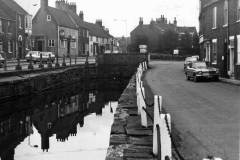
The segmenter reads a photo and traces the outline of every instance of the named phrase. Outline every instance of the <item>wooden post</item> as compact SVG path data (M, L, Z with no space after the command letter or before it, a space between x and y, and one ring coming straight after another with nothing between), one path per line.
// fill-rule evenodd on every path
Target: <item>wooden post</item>
M161 141L161 160L165 160L166 155L167 156L171 159L172 159L172 150L171 139L169 133L169 131L170 129L170 134L171 132L171 119L170 114L161 114L160 117L160 133L161 139L160 137ZM168 125L167 127L166 119L167 119ZM168 126L169 128L169 129L168 131Z
M153 151L154 155L158 155L158 149L157 134L157 129L156 127L158 123L159 125L160 119L160 114L162 111L162 97L157 95L155 95L154 98L154 117L153 132Z
M140 102L141 116L141 122L142 126L147 127L148 127L147 120L147 115L143 108L145 108L145 111L147 109L146 106L144 99L145 95L145 90L143 86L142 88L142 80L140 84L141 91L140 98Z

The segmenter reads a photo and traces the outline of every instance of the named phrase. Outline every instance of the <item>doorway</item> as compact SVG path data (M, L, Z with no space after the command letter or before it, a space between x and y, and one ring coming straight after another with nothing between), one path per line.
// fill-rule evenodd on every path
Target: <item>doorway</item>
M229 59L228 65L229 63L228 70L228 74L230 77L231 78L235 77L234 76L234 49L232 46L229 51L229 57L228 55Z

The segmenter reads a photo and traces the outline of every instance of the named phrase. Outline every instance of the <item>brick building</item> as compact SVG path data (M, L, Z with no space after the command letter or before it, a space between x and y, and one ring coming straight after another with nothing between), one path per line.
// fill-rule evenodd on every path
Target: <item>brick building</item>
M163 37L165 33L170 32L172 32L169 34L175 34L174 41L176 40L176 48L178 47L179 48L178 44L181 44L177 42L182 39L182 37L186 36L187 33L191 39L190 42L189 46L192 46L193 40L193 36L197 34L196 27L184 27L186 26L181 27L177 26L177 22L176 17L172 23L166 18L165 18L163 14L161 17L156 19L155 21L151 20L150 24L144 24L143 19L144 18L140 18L138 26L130 33L131 35L131 44L135 46L134 48L138 47L133 44L135 44L139 45L139 41L144 42L148 45L148 50L151 52L158 52L163 50L164 49L160 49L163 45L164 47L163 41L165 41Z
M220 69L221 76L229 78L236 79L240 80L240 0L200 0L200 13L199 17L200 25L200 48L201 58L207 62L211 65L216 67Z
M2 55L8 59L15 58L24 58L25 54L26 54L27 50L31 48L30 38L32 33L32 16L29 14L19 5L13 0L0 0L0 50L5 55Z

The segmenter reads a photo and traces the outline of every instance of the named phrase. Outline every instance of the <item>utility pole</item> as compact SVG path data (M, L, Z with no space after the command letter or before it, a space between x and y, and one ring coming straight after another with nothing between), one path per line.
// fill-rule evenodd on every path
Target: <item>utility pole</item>
M229 64L230 66L230 61L229 63L230 57L230 38L229 40L230 32L230 25L229 21L230 23L229 16L229 12L230 14L229 9L230 9L229 4L229 0L227 0L227 57L226 55L227 69L226 67L227 71L226 72L228 76L228 71L230 67Z

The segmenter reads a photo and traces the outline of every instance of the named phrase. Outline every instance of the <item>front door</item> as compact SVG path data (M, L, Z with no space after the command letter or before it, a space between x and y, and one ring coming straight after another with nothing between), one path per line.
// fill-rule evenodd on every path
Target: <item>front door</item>
M41 40L39 41L37 41L37 50L39 51L43 51L43 41Z
M67 43L67 57L70 57L70 40L68 40Z
M229 59L229 64L228 62L229 65L228 70L228 74L230 77L234 77L234 48L230 48Z

